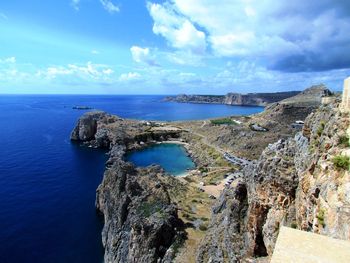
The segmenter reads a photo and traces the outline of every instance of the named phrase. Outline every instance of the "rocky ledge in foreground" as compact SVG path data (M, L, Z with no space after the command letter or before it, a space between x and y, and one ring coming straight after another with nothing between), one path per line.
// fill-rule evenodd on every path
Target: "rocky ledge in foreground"
M135 168L131 163L126 163L123 159L126 150L140 147L140 141L144 144L156 141L178 136L178 131L166 131L150 132L147 125L138 121L126 120L101 112L92 112L84 115L80 118L71 135L71 140L83 143L90 146L110 149L109 158L103 180L97 190L96 207L104 215L104 226L102 234L102 239L105 250L104 262L170 262L174 256L174 247L179 243L183 236L183 223L178 217L177 208L171 201L168 191L170 182L177 179L164 175L164 171L159 166L141 169Z

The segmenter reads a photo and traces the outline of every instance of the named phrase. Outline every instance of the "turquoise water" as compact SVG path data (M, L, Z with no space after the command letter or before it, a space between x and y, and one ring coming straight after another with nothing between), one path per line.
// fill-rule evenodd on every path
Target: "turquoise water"
M131 162L140 167L146 167L150 165L155 164L160 165L165 171L174 176L179 175L185 173L188 169L192 169L196 166L191 159L191 158L187 156L187 152L183 146L176 144L158 144L146 148L141 150L131 152L126 155L127 161Z

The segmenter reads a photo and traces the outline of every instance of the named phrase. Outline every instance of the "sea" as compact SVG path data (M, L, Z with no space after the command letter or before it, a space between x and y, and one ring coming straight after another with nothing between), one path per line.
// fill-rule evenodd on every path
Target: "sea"
M80 263L103 263L103 249L101 241L101 232L103 225L103 218L95 211L95 202L96 188L102 180L105 162L107 158L106 152L96 149L86 148L70 142L70 133L78 119L85 111L72 109L76 106L86 106L111 113L126 118L173 121L180 120L193 120L233 115L247 115L262 111L263 107L250 107L198 104L181 104L163 101L163 96L141 96L51 95L0 95L0 259L0 263L65 263L69 262ZM156 161L149 157L146 162L140 163L141 166L153 162L167 165L168 160ZM164 146L161 151L171 152L171 146ZM177 167L174 173L179 174L185 168Z

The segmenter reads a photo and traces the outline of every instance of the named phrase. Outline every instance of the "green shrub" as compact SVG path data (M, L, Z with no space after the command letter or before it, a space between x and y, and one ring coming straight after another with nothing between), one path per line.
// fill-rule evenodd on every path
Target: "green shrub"
M208 172L208 168L202 167L200 167L199 170L201 173L205 173Z
M317 218L319 225L322 225L322 227L325 227L325 220L324 222L325 211L324 209L320 209L316 217L317 217Z
M321 120L320 125L317 130L317 135L320 136L321 136L324 130L325 126L325 122L323 120L322 122Z
M207 226L205 224L201 224L199 227L200 230L202 231L206 231L207 230Z
M339 137L338 145L339 145L343 147L349 147L350 145L349 141L349 137L347 135L343 135Z
M297 229L297 223L296 222L292 222L291 224L291 228L296 229Z
M336 156L332 159L333 164L335 165L337 169L346 169L344 170L349 169L350 171L350 161L349 157L340 155Z
M235 122L229 118L223 118L221 119L211 120L211 124L216 125L225 125L223 124L230 125L236 125L236 122Z

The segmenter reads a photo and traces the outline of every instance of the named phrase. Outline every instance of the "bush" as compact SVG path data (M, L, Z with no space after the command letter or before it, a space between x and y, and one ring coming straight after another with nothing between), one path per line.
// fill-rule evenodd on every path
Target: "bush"
M296 222L292 222L291 224L291 228L296 229L297 229L297 223Z
M343 135L339 137L338 145L339 145L343 147L349 147L350 145L349 141L349 137L347 135Z
M206 231L207 230L207 226L205 224L201 224L199 227L200 230L202 231Z
M322 227L325 227L325 220L324 222L325 211L324 209L320 209L316 217L317 217L317 218L319 225L322 225Z
M332 159L332 161L333 163L337 169L346 169L344 170L349 169L350 171L350 161L349 157L340 155L336 156Z
M223 118L221 119L211 120L211 124L216 125L225 125L223 124L230 125L236 125L236 122L233 121L229 118Z
M325 122L323 120L322 122L321 120L320 125L317 130L317 135L320 136L321 136L324 130L325 126Z

